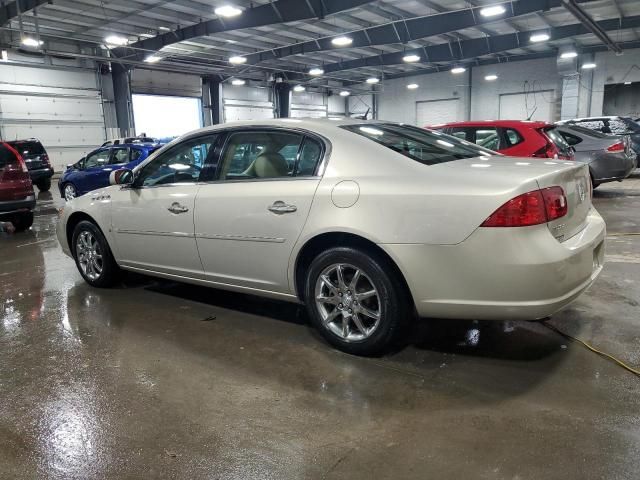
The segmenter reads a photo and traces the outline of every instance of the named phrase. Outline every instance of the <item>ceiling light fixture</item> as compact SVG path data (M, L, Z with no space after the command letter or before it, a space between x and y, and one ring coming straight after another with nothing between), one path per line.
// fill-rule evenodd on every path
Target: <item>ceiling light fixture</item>
M455 67L451 69L451 73L456 74L460 74L465 72L466 70L466 68L462 67Z
M306 89L307 88L302 85L297 85L292 89L296 92L304 92Z
M407 85L407 89L411 90L415 90L415 89L419 88L419 85L414 83Z
M215 8L214 13L219 16L227 18L239 16L242 12L242 9L232 5L225 5L220 7Z
M485 80L488 81L494 81L498 79L498 76L494 74L490 74L490 75L485 76Z
M155 55L150 55L145 58L144 61L148 63L156 63L160 61L163 58Z
M35 48L41 46L44 42L40 40L38 40L32 37L24 37L21 42L24 46Z
M340 96L345 97L350 95L350 92L345 90L346 91L341 91L339 94Z
M344 36L340 36L332 39L332 44L336 46L347 46L352 44L354 40L350 37Z
M128 39L124 37L116 35L112 35L105 37L105 41L108 45L119 46L123 46L128 44Z
M420 60L420 56L415 54L408 54L410 55L406 55L403 57L403 61L409 63L417 62Z
M158 27L159 30L164 31L168 31L172 30L168 27L164 26L162 26Z
M233 79L231 83L235 86L241 86L246 84L245 80L241 79Z
M624 85L630 85L633 83L630 81L626 81L625 80Z
M380 79L376 77L371 77L366 80L366 83L371 84L376 84L380 82Z
M562 59L569 59L574 58L578 56L578 53L575 51L567 51L561 54L561 56Z
M584 69L592 69L596 68L597 65L594 63L584 63L581 68Z
M309 74L313 76L318 76L324 74L324 70L323 69L318 67L314 67L309 70Z
M246 57L240 56L233 56L229 58L229 63L236 65L242 64L246 63L247 60Z
M550 39L550 35L546 33L536 33L538 34L533 34L530 36L530 40L532 43L536 43L548 41Z
M506 11L505 7L501 5L494 5L496 6L491 6L483 8L480 10L480 14L485 17L489 17L501 15L505 13Z

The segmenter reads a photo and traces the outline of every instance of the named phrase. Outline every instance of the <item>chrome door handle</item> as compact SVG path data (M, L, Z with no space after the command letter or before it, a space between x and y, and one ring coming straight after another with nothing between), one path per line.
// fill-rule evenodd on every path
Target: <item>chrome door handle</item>
M168 207L169 212L176 214L185 213L189 211L189 208L184 206L177 202L175 202L170 205L172 206Z
M297 207L295 205L291 205L287 204L282 201L277 201L268 207L268 210L276 214L292 213L297 211Z

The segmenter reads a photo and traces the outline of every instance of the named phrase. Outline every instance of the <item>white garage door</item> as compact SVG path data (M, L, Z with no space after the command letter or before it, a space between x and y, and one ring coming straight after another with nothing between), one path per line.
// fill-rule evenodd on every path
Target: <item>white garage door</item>
M416 102L416 125L421 127L425 126L434 125L452 122L458 120L457 115L460 101L458 98L448 99Z
M554 90L546 90L537 92L512 94L501 94L499 98L499 118L506 120L524 120L549 121L553 121Z
M262 120L274 118L274 105L270 98L269 90L264 88L260 88L248 86L234 86L228 83L223 85L222 89L223 95L223 114L225 122L245 120Z
M0 68L0 133L3 139L10 140L33 138L39 139L45 147L55 170L60 172L68 163L74 163L89 151L104 142L105 132L101 95L99 91L95 72L78 69L43 69L36 67L13 65L5 65Z

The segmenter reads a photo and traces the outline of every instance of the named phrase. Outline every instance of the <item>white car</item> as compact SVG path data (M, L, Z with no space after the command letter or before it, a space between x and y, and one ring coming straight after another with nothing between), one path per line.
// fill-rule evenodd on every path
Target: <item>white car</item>
M112 186L78 197L65 206L57 232L62 249L73 258L86 282L99 288L114 284L119 269L306 304L310 319L328 341L336 347L355 354L381 353L412 317L484 319L539 319L549 316L575 299L595 280L603 265L605 222L592 206L588 167L574 162L494 156L471 144L439 133L394 123L356 120L311 120L285 119L219 125L189 133L162 148L134 170L112 171Z

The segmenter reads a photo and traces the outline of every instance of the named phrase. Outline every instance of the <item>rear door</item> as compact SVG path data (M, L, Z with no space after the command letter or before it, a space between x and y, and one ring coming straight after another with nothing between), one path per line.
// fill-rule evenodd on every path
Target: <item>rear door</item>
M203 185L198 193L194 221L197 244L207 280L222 284L228 284L260 290L289 293L288 268L291 252L305 224L320 177L316 175L316 169L324 153L324 144L319 140L299 132L280 129L235 130L228 134L217 171L216 180Z

